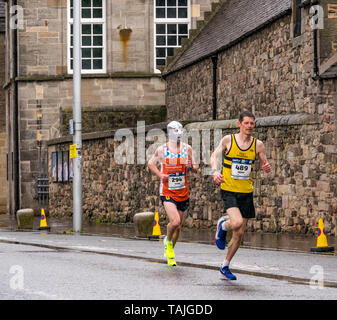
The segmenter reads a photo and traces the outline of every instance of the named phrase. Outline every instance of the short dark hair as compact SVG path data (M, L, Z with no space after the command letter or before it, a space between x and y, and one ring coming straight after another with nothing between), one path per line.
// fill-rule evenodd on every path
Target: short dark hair
M253 118L255 121L255 117L253 113L249 111L244 111L240 113L239 118L239 122L242 122L244 117L246 117Z

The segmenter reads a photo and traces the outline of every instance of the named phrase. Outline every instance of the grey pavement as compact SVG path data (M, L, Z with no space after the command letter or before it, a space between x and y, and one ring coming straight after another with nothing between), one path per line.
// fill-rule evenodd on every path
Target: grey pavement
M162 241L152 241L145 239L134 239L108 236L72 234L54 234L50 233L44 234L40 232L22 232L0 231L0 243L20 244L43 248L110 255L120 257L141 259L152 262L165 263L163 256L163 245ZM240 248L231 263L232 271L241 274L249 274L254 276L271 277L296 283L304 283L308 284L313 275L314 266L320 266L324 272L324 280L326 285L337 288L336 256L307 253L272 250L265 250L246 248ZM225 252L217 249L214 245L204 244L192 242L178 242L175 249L177 263L181 266L195 267L207 269L218 270L219 266L223 260Z
M317 238L313 235L274 233L256 233L248 232L245 233L242 246L247 248L251 248L273 250L281 250L308 253L312 247L316 247ZM83 220L83 234L89 235L110 236L121 237L135 239L135 229L133 224L110 224L98 223ZM207 244L214 244L214 238L215 228L211 229L189 229L185 228L180 236L180 241ZM65 233L72 229L73 225L73 219L68 217L60 218L47 218L48 226L52 227L50 233ZM5 214L0 214L0 230L13 231L17 231L15 217ZM328 236L328 245L334 247L337 252L337 237ZM38 230L40 221L38 216L34 218L34 230ZM165 232L165 227L161 226L162 232Z
M113 300L149 300L150 306L156 300L215 300L220 302L215 305L211 302L217 315L223 317L224 300L273 300L277 299L288 300L337 300L337 287L327 286L324 281L324 286L308 285L301 282L282 278L251 275L243 270L237 273L238 281L224 281L216 268L211 267L216 259L212 247L200 244L184 243L178 243L178 267L168 267L162 259L162 243L150 241L109 237L107 242L105 238L95 236L67 235L49 235L26 233L12 233L1 232L0 249L0 300ZM203 265L197 263L198 253L203 259L207 257L214 261L202 261ZM318 261L327 267L326 256L320 256ZM170 302L164 302L162 316L168 313L167 306ZM293 259L283 251L282 259ZM118 303L119 310L124 311L122 304ZM249 253L250 248L241 250ZM268 252L260 250L261 255ZM123 303L130 306L130 302ZM21 241L26 244L17 244Z
M75 234L68 232L72 225L72 219L48 219L48 224L51 228L51 232L44 234L39 231L16 231L14 221L8 222L8 216L0 215L0 243L28 245L43 248L110 255L118 257L135 258L152 262L165 263L163 256L163 242L136 238L133 225L101 225L84 223L83 228L85 232L81 234ZM242 246L238 251L231 263L231 268L233 272L267 278L269 277L295 283L309 284L318 265L324 272L324 282L327 287L337 288L336 253L324 254L310 253L310 247L315 246L315 238L301 235L247 234ZM220 265L224 258L226 251L219 250L213 243L214 231L204 230L183 230L180 239L175 248L176 258L178 265L213 270L218 270ZM336 245L333 238L329 240L329 245Z

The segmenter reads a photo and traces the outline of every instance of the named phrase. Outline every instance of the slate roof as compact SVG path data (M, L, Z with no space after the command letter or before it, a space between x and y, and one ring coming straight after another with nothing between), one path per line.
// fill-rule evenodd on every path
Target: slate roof
M210 56L216 52L223 50L263 27L271 23L282 16L291 12L291 0L227 0L221 6L216 14L210 20L199 34L195 38L188 42L185 49L175 57L163 72L164 76L203 59Z

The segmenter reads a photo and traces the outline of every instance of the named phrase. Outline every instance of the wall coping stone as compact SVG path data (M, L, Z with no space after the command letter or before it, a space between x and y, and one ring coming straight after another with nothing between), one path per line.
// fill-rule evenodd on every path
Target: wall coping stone
M294 114L256 118L256 128L261 127L287 126L298 125L304 125L315 124L320 123L320 118L316 115L307 114L301 113L303 114ZM237 124L238 120L236 119L229 120L218 120L203 122L196 122L185 125L185 129L189 130L216 129L233 129L238 128Z
M304 114L294 114L256 118L256 128L261 127L288 126L297 125L307 125L321 123L318 115ZM219 120L199 122L181 121L181 122L186 130L225 129L234 129L238 128L237 123L238 119L232 119L230 120ZM102 131L82 134L82 141L100 139L109 138L114 137L117 130L108 130L106 131ZM69 143L73 142L73 136L65 136L47 141L47 146ZM169 121L145 126L145 132L155 129L165 130ZM129 131L133 134L137 134L137 128L123 128L118 130L125 130L125 136Z
M134 105L108 106L104 106L100 105L98 106L82 107L82 113L85 112L126 112L147 111L156 110L158 109L165 108L165 105ZM62 112L72 112L73 110L73 106L62 106L61 109Z
M121 129L114 130L110 130L102 131L87 133L82 134L82 141L91 140L101 139L114 137L116 132L119 130L125 130L125 137L130 130L132 134L137 134L137 128L119 128ZM47 142L47 146L49 146L68 143L72 143L73 141L73 137L69 135L68 136L52 139L48 141ZM148 132L149 130L156 129L166 130L166 129L168 122L162 122L157 124L147 125L145 127L145 132Z

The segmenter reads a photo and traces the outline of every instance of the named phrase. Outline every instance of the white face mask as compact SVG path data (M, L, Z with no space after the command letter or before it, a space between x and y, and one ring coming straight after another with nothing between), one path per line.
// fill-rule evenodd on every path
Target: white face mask
M178 122L176 121L172 121L167 125L167 129L168 137L169 141L177 142L181 140L183 135L183 129L182 125Z

